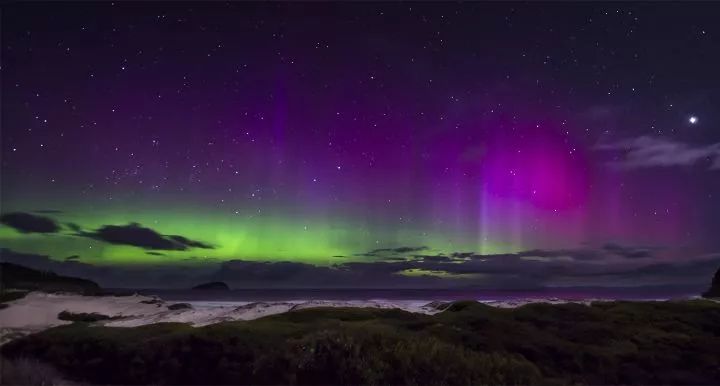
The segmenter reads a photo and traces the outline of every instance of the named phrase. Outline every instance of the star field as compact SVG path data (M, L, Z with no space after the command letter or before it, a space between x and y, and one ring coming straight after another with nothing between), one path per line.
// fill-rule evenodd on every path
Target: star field
M2 212L42 213L60 224L61 230L51 235L0 227L0 247L59 260L75 254L86 264L166 264L193 259L303 262L318 265L378 260L361 254L375 249L423 246L436 255L516 253L534 249L563 249L608 243L692 250L692 256L668 251L655 259L673 261L719 252L720 244L715 235L720 216L720 131L716 131L720 98L717 4L696 4L344 3L152 3L16 4L2 7ZM149 253L131 241L108 242L103 226L140 225L123 230L160 242L143 245L172 245L171 250ZM203 250L166 237L177 235L212 246Z

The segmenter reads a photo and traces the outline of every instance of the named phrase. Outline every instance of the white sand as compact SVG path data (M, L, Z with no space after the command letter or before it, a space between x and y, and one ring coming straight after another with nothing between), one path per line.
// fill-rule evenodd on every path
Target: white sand
M226 321L255 319L265 316L283 313L293 310L318 307L348 307L371 308L397 308L412 312L419 312L429 314L440 312L432 307L426 307L427 301L420 304L413 302L348 301L317 300L310 301L240 302L232 304L227 303L220 305L204 302L186 302L192 305L192 309L172 311L164 311L139 317L110 321L103 324L110 326L128 327L160 322L176 322L189 323L196 326L201 326Z
M7 303L8 307L0 310L0 345L11 337L38 331L52 327L72 323L58 319L58 314L64 311L75 313L96 313L113 317L117 319L97 323L117 327L131 327L162 322L178 322L201 326L225 321L242 320L250 320L265 316L287 312L291 310L318 307L351 307L400 308L411 312L434 313L439 311L425 302L401 301L397 302L375 301L317 301L241 302L186 302L192 305L191 309L169 310L167 306L177 303L146 296L84 296L73 294L52 294L33 292L23 298Z
M201 326L225 321L248 320L295 310L316 307L346 307L395 308L418 313L433 314L441 311L437 310L444 302L371 300L362 301L318 300L304 301L300 300L263 302L186 302L192 305L191 309L169 310L166 306L177 303L146 296L84 296L73 294L50 294L34 292L23 298L7 303L8 307L0 311L0 344L20 335L72 322L58 320L58 314L63 311L75 313L96 313L119 318L97 323L117 327L131 327L162 322L178 322ZM482 302L495 307L510 308L537 302L557 304L570 302L562 299L520 299L518 300L484 301ZM586 304L599 299L589 299L576 302Z
M142 304L142 300L151 300L151 298L142 296L134 296L118 297L106 296L102 297L84 296L73 294L49 294L38 292L32 292L25 297L8 303L7 308L0 310L0 328L24 328L47 327L70 323L70 322L58 320L58 314L63 311L67 311L75 313L98 313L111 316L145 315L155 313L164 308L153 304Z

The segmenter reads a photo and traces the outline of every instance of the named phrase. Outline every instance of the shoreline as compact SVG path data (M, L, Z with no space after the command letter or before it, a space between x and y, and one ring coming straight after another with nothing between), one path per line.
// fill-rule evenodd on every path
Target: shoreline
M37 361L32 372L40 365L63 370L60 376L84 384L273 384L316 384L320 373L323 383L342 384L660 384L718 384L718 337L713 327L720 323L720 304L716 301L597 301L585 299L586 306L557 299L496 304L508 307L503 309L473 301L443 302L340 302L322 301L302 302L198 303L182 306L156 298L139 296L90 298L74 295L33 293L23 307L48 305L47 315L72 305L85 311L102 311L86 307L102 305L106 313L123 311L124 318L98 321L97 315L79 314L67 319L80 321L24 337L21 332L1 349L9 362L21 366L25 357ZM347 382L347 369L367 369L370 373L358 373L354 382ZM20 299L8 309L23 310ZM241 323L215 323L228 320L248 320ZM152 315L131 315L152 309ZM404 312L390 308L404 308L412 312ZM386 363L400 364L405 367L390 366Z
M296 299L281 301L249 301L203 300L166 300L159 297L138 294L118 296L107 295L99 296L87 296L65 293L30 292L25 297L4 303L8 306L0 311L0 331L2 335L0 345L19 336L74 322L58 318L61 312L76 314L99 314L109 319L95 322L92 324L114 327L133 327L164 322L185 323L198 327L229 321L245 321L302 309L323 307L338 308L342 307L358 308L397 309L409 312L430 315L441 312L455 300L393 300L383 299L361 300L310 300ZM516 308L528 304L542 303L555 305L571 303L588 305L594 302L607 302L616 300L603 298L573 299L549 298L545 299L529 298L496 300L475 300L480 303L497 308ZM668 299L641 300L642 301L664 301Z

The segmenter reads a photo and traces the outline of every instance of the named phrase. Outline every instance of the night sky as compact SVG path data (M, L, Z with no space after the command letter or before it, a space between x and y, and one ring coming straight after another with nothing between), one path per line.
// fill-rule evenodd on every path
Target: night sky
M354 3L259 4L239 3L139 3L11 4L2 7L2 223L0 237L3 260L89 277L111 286L184 286L202 279L222 279L240 287L430 287L449 286L508 287L668 285L705 285L720 264L720 75L720 5L709 3L672 4Z

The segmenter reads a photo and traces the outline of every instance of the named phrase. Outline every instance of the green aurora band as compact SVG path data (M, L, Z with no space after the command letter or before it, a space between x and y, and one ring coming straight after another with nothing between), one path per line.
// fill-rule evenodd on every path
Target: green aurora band
M62 231L52 234L35 234L21 233L6 226L0 226L0 246L20 252L46 255L59 261L71 256L78 256L77 260L98 265L186 264L191 265L206 262L238 259L260 261L292 261L323 265L352 261L382 260L382 256L367 256L366 252L379 248L391 248L403 246L427 246L426 250L410 254L433 254L472 251L480 253L501 253L519 251L518 246L503 243L477 242L478 236L452 232L452 236L429 229L402 228L387 232L372 229L358 221L326 217L287 217L266 213L262 215L238 215L217 211L161 208L125 210L121 208L98 210L77 207L65 209L60 213L47 215L62 224ZM94 230L106 225L125 225L134 222L166 235L180 235L212 245L213 249L163 250L149 250L133 246L112 244L77 235L67 224L76 224L84 230Z

